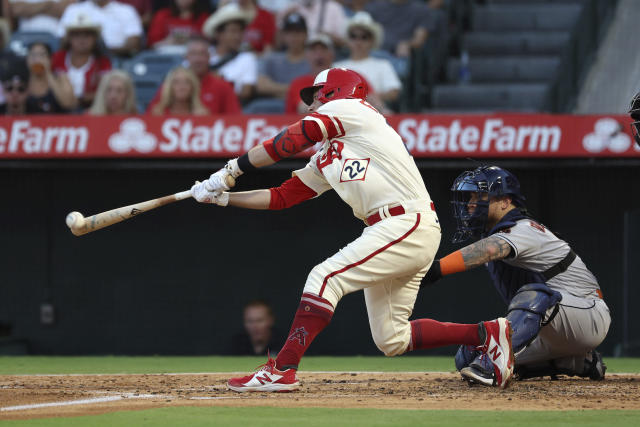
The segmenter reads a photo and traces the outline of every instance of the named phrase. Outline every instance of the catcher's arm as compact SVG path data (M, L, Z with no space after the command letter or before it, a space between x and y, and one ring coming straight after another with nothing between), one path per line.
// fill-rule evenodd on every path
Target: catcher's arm
M489 236L452 253L438 260L434 260L433 264L425 276L424 283L429 284L434 283L444 276L474 268L489 262L506 258L511 254L512 248L505 240L495 236Z

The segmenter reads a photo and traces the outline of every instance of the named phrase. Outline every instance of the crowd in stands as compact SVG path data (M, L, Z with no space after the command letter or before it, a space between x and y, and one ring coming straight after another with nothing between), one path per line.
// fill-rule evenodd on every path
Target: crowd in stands
M100 115L116 114L191 115L253 113L305 113L298 95L300 88L311 85L317 73L332 66L346 67L359 72L368 82L371 90L370 103L385 113L396 110L410 49L423 47L434 28L432 16L434 9L442 7L443 0L87 0L3 0L0 21L0 110L5 114L68 113Z

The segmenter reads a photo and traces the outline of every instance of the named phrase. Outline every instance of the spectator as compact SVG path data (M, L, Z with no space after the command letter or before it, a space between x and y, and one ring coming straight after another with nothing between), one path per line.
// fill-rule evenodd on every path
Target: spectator
M30 74L28 88L27 109L35 113L59 113L68 112L77 106L77 100L74 95L72 86L66 74L64 73L53 73L51 66L51 49L46 43L36 42L29 47L27 58L27 65L29 66Z
M345 15L350 18L355 14L360 11L364 11L364 9L369 0L343 0L339 2L341 2L345 10Z
M237 0L239 6L248 13L254 17L247 27L244 34L244 42L248 44L252 50L260 54L266 51L270 51L273 48L276 32L275 16L268 11L258 6L256 0Z
M276 15L285 10L298 0L258 0L258 5L263 8Z
M7 115L22 115L31 113L30 106L27 105L27 88L29 76L29 72L25 60L19 57L3 58L1 70L0 71L0 78L2 82L2 87L5 99L5 103L0 106L0 113Z
M203 30L206 36L214 40L215 46L210 62L212 70L226 80L233 83L235 91L242 103L248 101L253 95L257 81L257 59L254 53L239 51L242 44L244 30L252 18L249 14L233 2L218 9L205 23Z
M429 30L433 28L434 23L429 9L424 3L411 0L375 0L365 6L365 10L371 15L374 20L382 25L385 33L385 39L382 45L383 49L400 57L406 58L410 55L411 49L421 48L428 38Z
M92 22L90 17L82 14L77 14L74 21L67 23L65 40L62 49L54 54L51 61L54 73L66 73L73 87L74 95L78 99L80 107L85 108L91 105L101 77L105 73L111 69L111 61L102 51L100 44L100 27L96 22Z
M310 36L314 36L318 33L326 34L330 36L335 46L344 46L344 30L347 20L343 6L334 0L301 0L295 3L287 9L279 16L283 19L288 14L292 12L298 12L305 18Z
M204 106L213 114L237 114L241 113L241 109L240 104L231 84L209 71L209 64L210 58L208 41L200 37L194 37L187 43L187 52L185 58L188 64L189 69L193 72L200 82L200 99ZM162 89L160 89L151 102L148 108L149 111L160 99Z
M151 108L150 112L154 115L163 115L167 114L178 115L205 115L210 114L200 100L200 84L194 73L189 69L182 67L177 67L168 74L163 83L159 102Z
M367 12L358 12L350 19L347 27L348 37L348 44L350 52L349 58L335 63L334 66L351 69L362 75L384 104L393 103L398 99L401 87L401 82L393 66L387 59L370 57L370 52L381 45L383 38L383 28L373 20Z
M78 14L83 14L90 17L92 21L100 24L102 36L106 46L112 54L120 56L131 56L140 49L143 32L142 24L137 12L131 5L111 0L89 0L83 2L71 4L65 11L61 18L58 30L59 37L63 37L67 24L75 21Z
M136 105L135 91L131 77L125 72L121 70L112 70L105 74L102 78L99 85L92 105L88 112L91 115L101 116L104 115L121 115L126 114L130 115L138 113Z
M205 6L201 1L193 0L172 0L171 7L160 10L154 16L149 29L148 36L148 46L156 48L184 46L190 37L194 35L201 35L203 25L208 17Z
M148 28L150 24L154 11L153 7L154 5L152 0L119 0L123 3L133 6L141 19L144 28Z
M280 335L274 328L275 318L271 306L263 300L254 300L245 305L243 312L244 333L239 334L234 336L232 340L232 354L237 355L265 355L271 350L277 349L281 339Z
M291 82L301 75L308 74L310 70L305 54L305 46L307 35L306 23L300 14L293 12L286 16L282 28L283 40L286 48L286 52L272 52L264 56L260 61L259 73L256 92L259 96L268 97L255 100L246 108L244 112L251 113L265 112L272 113L284 113L284 100Z
M312 86L316 75L320 72L331 67L335 57L333 45L331 38L323 34L319 34L308 39L306 50L306 56L310 69L310 73L299 77L293 80L290 85L286 96L285 113L292 114L303 114L308 112L308 106L301 101L300 94L300 90L306 87Z
M10 0L9 7L12 16L18 19L18 31L27 32L48 32L55 36L58 31L58 24L59 20L67 6L75 2L77 0Z

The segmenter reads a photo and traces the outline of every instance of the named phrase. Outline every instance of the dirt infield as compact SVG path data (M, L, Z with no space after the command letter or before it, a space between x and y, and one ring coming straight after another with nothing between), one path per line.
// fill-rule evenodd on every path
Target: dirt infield
M538 410L617 409L640 409L640 375L609 375L603 382L566 378L555 381L537 379L512 383L505 391L477 386L470 387L454 373L319 373L301 372L299 377L303 384L302 390L294 393L257 393L239 394L226 390L225 381L231 374L102 375L20 376L0 376L0 420L99 414L113 411L146 409L169 406L245 406L301 407L331 407L409 409Z

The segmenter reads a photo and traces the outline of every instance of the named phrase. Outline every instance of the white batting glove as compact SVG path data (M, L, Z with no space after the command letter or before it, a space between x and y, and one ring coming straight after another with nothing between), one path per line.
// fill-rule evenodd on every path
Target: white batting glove
M216 204L220 206L227 206L229 198L229 193L225 192L215 191L210 191L206 189L206 182L197 182L192 186L191 191L192 197L201 203L209 203Z
M226 181L227 176L231 175L234 179L238 177L244 173L239 169L238 165L237 158L229 161L223 168L216 172L211 175L207 181L205 181L205 185L208 191L213 192L217 192L228 191L230 188Z

